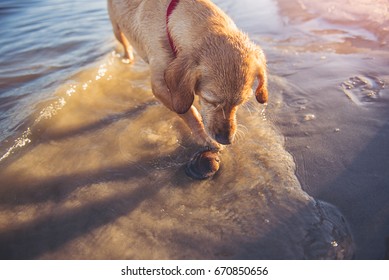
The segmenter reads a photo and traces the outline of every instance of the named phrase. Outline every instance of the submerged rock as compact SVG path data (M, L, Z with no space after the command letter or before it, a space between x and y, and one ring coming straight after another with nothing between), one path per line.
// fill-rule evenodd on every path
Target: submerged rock
M219 169L220 165L220 159L217 151L205 150L207 151L201 151L196 153L187 165L185 171L188 176L194 179L200 180L207 179L215 175Z

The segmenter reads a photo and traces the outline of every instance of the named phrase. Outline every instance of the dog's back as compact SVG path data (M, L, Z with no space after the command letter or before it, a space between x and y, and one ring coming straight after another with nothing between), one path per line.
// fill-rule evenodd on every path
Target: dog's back
M153 56L152 52L156 51L160 55L161 48L169 52L170 50L166 33L166 14L167 8L171 0L108 0L108 11L115 30L117 26L130 42L140 56L147 61ZM168 20L168 27L174 40L176 48L185 50L192 49L196 43L200 44L201 35L207 34L211 32L216 33L226 33L238 30L232 20L214 4L206 0L180 0L179 4ZM144 47L149 45L149 49Z
M166 39L164 38L166 27L166 11L169 0L162 0L158 1L152 0L108 0L108 10L115 33L115 28L119 29L129 41L130 43L141 57L147 62L153 55L154 49L160 49L161 39L167 43Z

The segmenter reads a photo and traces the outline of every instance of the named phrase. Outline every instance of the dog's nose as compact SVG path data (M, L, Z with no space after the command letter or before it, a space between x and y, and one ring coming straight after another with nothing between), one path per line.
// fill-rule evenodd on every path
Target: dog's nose
M223 132L215 134L215 140L219 143L225 145L230 145L232 142L232 138L230 134L231 133L226 132Z

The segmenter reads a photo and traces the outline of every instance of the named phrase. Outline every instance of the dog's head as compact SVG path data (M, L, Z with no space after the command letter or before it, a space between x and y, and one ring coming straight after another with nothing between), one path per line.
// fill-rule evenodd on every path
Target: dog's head
M258 79L258 85L255 92L256 98L259 103L266 103L268 97L266 75L266 62L262 50L249 41L245 35L240 34L233 36L212 36L197 48L187 54L181 53L174 59L165 72L165 79L172 96L171 105L172 109L179 114L187 113L194 100L194 96L198 94L201 107L201 114L207 133L218 142L225 145L232 143L236 132L236 114L238 107L244 103L252 94L252 89L255 79Z

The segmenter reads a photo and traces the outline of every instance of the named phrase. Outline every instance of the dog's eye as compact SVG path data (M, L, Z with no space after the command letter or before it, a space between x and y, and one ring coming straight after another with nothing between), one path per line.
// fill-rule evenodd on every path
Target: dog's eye
M201 99L206 102L209 103L213 102L212 101L208 96L208 94L204 94L204 92L201 96Z
M220 102L219 104L214 102L208 101L210 100L203 99L204 103L206 103L208 105L213 107L214 110L215 108L215 110L219 108L221 106Z

